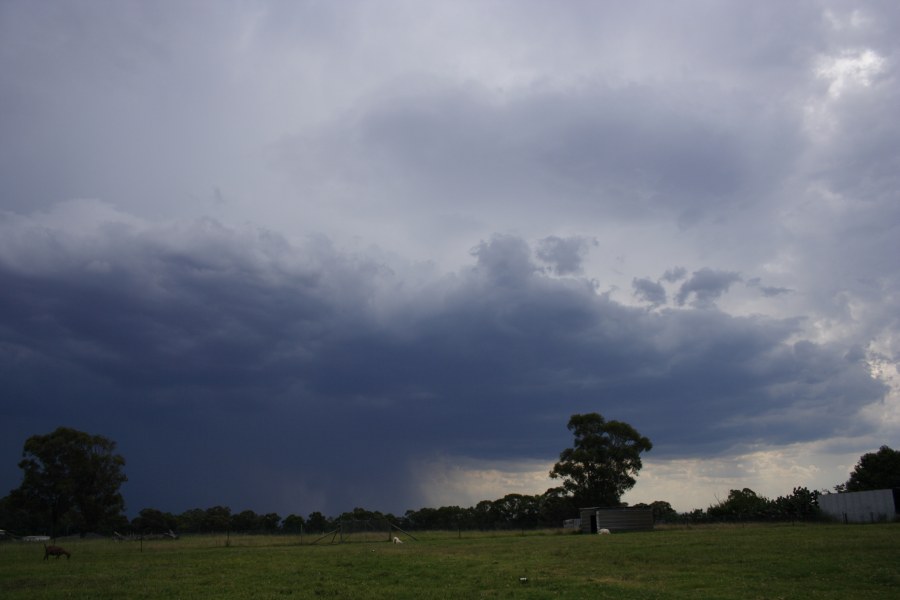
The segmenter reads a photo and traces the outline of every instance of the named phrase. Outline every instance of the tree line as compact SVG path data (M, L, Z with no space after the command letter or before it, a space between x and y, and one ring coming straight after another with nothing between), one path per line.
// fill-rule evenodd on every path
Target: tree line
M406 511L402 516L359 508L331 517L315 511L304 517L293 513L283 518L275 513L258 514L251 510L234 512L227 506L195 508L177 515L146 507L131 521L124 514L124 500L118 488L126 481L124 458L115 452L116 443L104 437L62 427L49 434L32 436L26 441L19 466L23 472L22 484L0 500L0 529L23 533L44 533L52 536L91 532L146 534L172 531L182 533L241 532L268 533L323 533L334 529L343 521L386 520L406 530L475 530L557 528L567 519L577 518L581 507L620 507L622 494L633 487L642 465L640 455L652 448L651 442L626 423L607 420L595 412L583 415L572 415L567 426L574 436L574 446L563 451L549 475L562 484L538 495L508 494L496 500L484 500L471 507L447 506ZM769 500L748 488L730 491L726 498L706 508L678 514L666 500L634 506L652 509L657 522L692 522L770 520L813 520L821 518L817 502L820 492L797 487L788 495ZM835 491L854 491L900 487L900 452L883 445L877 452L863 455L847 482L836 486Z
M217 506L206 509L195 508L178 515L144 508L130 524L130 531L137 533L160 533L172 530L181 533L218 533L228 531L239 533L324 533L336 529L342 522L386 520L405 530L485 531L559 528L566 519L577 517L579 508L572 500L552 489L538 495L509 494L496 500L484 500L471 507L450 506L428 507L407 511L401 515L372 511L359 507L331 518L317 511L306 516L291 514L283 519L275 513L257 514L250 509L234 513L227 507ZM820 492L797 486L790 494L769 499L748 488L730 491L727 497L707 508L680 513L665 501L634 504L633 508L652 509L655 523L702 523L756 521L814 521L822 518L817 502Z

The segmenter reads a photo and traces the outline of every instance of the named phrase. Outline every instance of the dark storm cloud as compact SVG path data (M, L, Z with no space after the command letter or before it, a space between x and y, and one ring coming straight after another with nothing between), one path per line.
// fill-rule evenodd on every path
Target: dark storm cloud
M652 281L648 279L639 279L635 278L632 283L634 291L634 295L641 300L646 302L654 306L664 305L667 301L667 295L665 289L660 283Z
M387 506L396 511L416 505L415 485L407 468L415 457L443 455L488 459L553 459L566 442L565 422L572 412L595 411L633 423L670 456L689 456L761 440L775 443L818 439L845 430L855 413L884 395L861 361L845 358L846 348L788 340L798 332L797 322L690 309L653 314L613 302L586 279L543 275L528 242L513 236L496 236L474 247L474 265L452 276L409 282L385 264L337 251L322 237L295 244L267 231L229 229L210 221L140 230L108 223L86 237L16 221L8 223L0 262L3 413L5 446L21 444L22 432L49 430L62 421L111 436L129 458L133 496L167 507L176 502L224 502L242 506L278 501L277 510L313 510L306 506ZM701 268L691 279L690 293L702 298L718 297L736 278ZM305 505L289 509L288 497Z
M705 268L693 273L691 277L680 286L676 299L679 306L683 306L690 299L693 306L701 308L714 306L715 300L719 299L735 283L742 279L738 273L722 271Z

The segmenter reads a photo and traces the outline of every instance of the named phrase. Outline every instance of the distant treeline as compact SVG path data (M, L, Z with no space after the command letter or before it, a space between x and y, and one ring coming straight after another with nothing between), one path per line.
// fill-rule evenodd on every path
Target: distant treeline
M727 498L712 505L705 510L699 509L686 513L679 514L670 521L699 523L710 522L775 521L812 521L824 519L818 504L819 491L811 491L804 487L796 487L790 495L769 499L756 493L752 489L730 490Z
M471 507L447 506L406 511L402 516L359 508L331 517L317 511L305 516L291 514L283 518L274 513L258 514L250 510L233 513L228 507L218 506L206 509L192 509L177 515L150 508L143 509L130 524L131 532L162 532L170 530L180 533L205 533L229 531L237 533L323 533L336 529L343 521L362 521L385 520L405 530L458 530L531 529L549 527L561 527L564 520L577 516L577 509L570 498L557 494L529 495L509 494L500 499L482 501Z
M549 492L542 495L509 494L495 501L484 500L471 507L447 506L406 511L402 516L359 508L331 517L317 511L304 516L293 514L283 517L275 513L259 514L251 510L236 512L225 506L190 509L178 515L152 508L143 508L131 522L124 516L105 524L103 533L153 534L172 531L180 534L229 532L279 534L324 533L334 530L344 521L386 520L405 530L503 530L560 528L566 519L577 518L578 510L570 498ZM665 501L634 505L635 508L651 508L657 523L699 523L733 521L808 521L822 519L817 500L819 493L805 488L795 488L791 495L768 499L748 488L730 491L729 496L704 510L700 509L680 514ZM18 522L0 507L0 520L8 531L24 533L39 533L43 531L39 523Z
M259 515L249 510L233 513L226 507L218 506L207 509L192 509L178 516L152 509L144 509L131 523L132 532L155 532L172 530L181 533L205 533L229 531L237 533L324 533L337 528L342 521L386 520L405 530L485 530L559 528L566 519L577 518L578 510L568 498L553 494L535 495L509 494L495 501L482 501L471 507L447 506L406 511L402 516L359 508L330 518L319 512L310 513L306 518L292 513L283 519L273 513ZM667 501L657 501L650 504L636 504L633 508L651 508L657 523L695 523L733 521L814 521L823 518L817 502L819 493L799 486L789 495L770 500L748 488L730 491L728 497L705 510L701 509L679 514Z

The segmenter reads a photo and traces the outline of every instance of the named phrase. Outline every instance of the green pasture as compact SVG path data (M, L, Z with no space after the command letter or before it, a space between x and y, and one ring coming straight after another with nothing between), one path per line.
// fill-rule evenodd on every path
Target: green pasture
M380 541L331 544L329 537L312 546L313 537L265 536L194 536L172 541L57 540L72 553L72 557L44 561L41 543L0 542L0 597L5 600L79 598L403 598L837 598L900 598L900 523L871 525L786 525L706 526L604 536L564 534L557 532L461 533L416 533L417 542L405 536L402 546Z

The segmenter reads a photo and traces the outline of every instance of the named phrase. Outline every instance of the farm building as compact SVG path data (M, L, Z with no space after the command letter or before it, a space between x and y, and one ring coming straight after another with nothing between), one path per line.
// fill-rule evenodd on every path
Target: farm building
M818 505L826 515L846 523L865 523L894 520L900 515L900 488L831 494L824 494L818 497Z
M648 530L653 529L654 521L652 509L626 508L608 508L591 507L580 509L581 533L596 533L601 529L607 529L612 532Z

